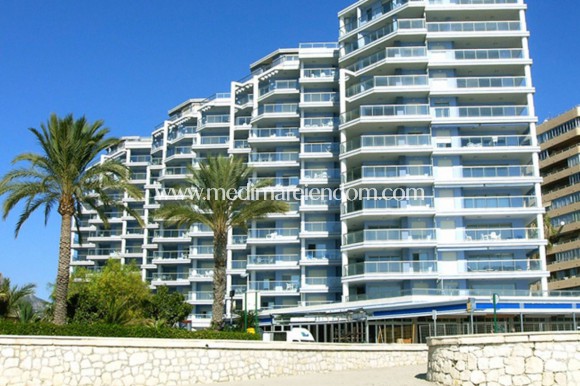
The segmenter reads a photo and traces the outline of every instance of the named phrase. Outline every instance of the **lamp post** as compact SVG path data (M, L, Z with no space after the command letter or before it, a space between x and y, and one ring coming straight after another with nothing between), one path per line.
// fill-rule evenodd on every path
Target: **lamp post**
M496 293L495 292L492 296L493 309L494 329L494 333L498 333L498 329L497 312L497 304L499 300L499 295Z
M234 325L233 324L233 315L234 303L235 289L233 289L229 292L230 300L230 326Z

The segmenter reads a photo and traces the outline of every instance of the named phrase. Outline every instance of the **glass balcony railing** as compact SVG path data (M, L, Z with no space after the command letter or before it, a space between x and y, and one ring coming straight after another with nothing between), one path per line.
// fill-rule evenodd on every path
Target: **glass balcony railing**
M345 173L343 177L344 182L350 182L367 178L381 179L396 178L421 177L431 177L433 174L431 165L402 165L400 166L364 166L361 168L354 168Z
M319 92L315 93L304 93L302 102L307 103L315 103L334 102L338 102L339 98L339 94L336 92Z
M248 264L255 265L286 265L291 264L298 263L300 258L298 254L289 254L285 255L248 255Z
M194 145L214 145L227 144L229 141L229 136L204 136L206 137L201 137L198 139L194 139L193 142Z
M185 175L189 173L188 168L184 166L180 167L167 167L163 170L162 171L162 175L166 176L181 175Z
M178 273L153 273L151 277L153 281L187 281L190 275L186 272L180 272Z
M89 238L100 238L115 237L119 237L123 234L121 229L116 229L114 230L102 230L89 232Z
M492 242L490 241L523 240L537 240L539 236L538 228L486 228L488 229L480 228L475 229L466 229L463 235L458 233L458 241L485 241Z
M342 256L340 250L330 249L317 249L313 250L306 250L304 256L305 260L312 261L321 261L332 260L336 261L341 260Z
M235 121L235 125L238 126L247 126L251 125L251 121L252 117L248 116L246 117L236 117Z
M331 128L339 124L339 119L332 117L317 117L315 118L304 118L302 126L304 128Z
M522 88L527 86L527 82L526 77L466 77L464 78L431 78L430 81L432 87L437 88L461 89L468 88Z
M416 105L412 105L363 105L358 109L352 110L341 115L341 123L347 123L356 119L368 117L390 117L413 116L429 116L429 106L425 104Z
M461 167L462 175L463 178L491 178L514 177L534 177L534 169L533 165L527 165L523 166L517 165L512 166L506 165L504 166L465 166Z
M245 245L247 242L247 235L233 235L232 238L232 244L235 245Z
M269 239L284 238L291 237L289 238L297 237L299 233L299 228L263 228L261 229L251 229L249 233L249 238L262 239Z
M147 173L143 172L144 173L138 172L136 173L134 172L130 174L130 179L133 180L145 180L147 177Z
M365 57L359 60L355 63L347 67L347 70L354 72L360 71L372 65L385 60L387 58L391 60L398 58L427 58L427 48L423 46L412 46L410 47L391 47L377 53Z
M433 107L434 117L439 118L479 118L502 117L529 117L529 111L527 106L451 106L447 107Z
M366 15L362 17L357 18L345 19L344 27L340 28L340 34L341 36L378 18L407 3L408 3L408 0L402 0L398 1L393 1L385 2L383 6L374 10L371 15Z
M462 205L464 209L488 209L511 208L537 208L537 198L534 196L498 196L496 197L466 197L462 198Z
M532 146L532 137L528 135L491 135L487 136L457 136L452 138L451 142L437 143L439 148L451 147L452 148L467 148L490 147L490 148L497 147L523 147Z
M279 137L286 138L298 138L299 134L298 128L255 128L250 130L250 138L281 138Z
M267 104L263 105L258 108L258 115L269 114L298 114L298 104L292 103L287 103L285 104Z
M252 94L247 94L249 95L245 95L236 99L236 105L241 106L251 103L254 101L254 95Z
M341 278L339 277L305 277L304 282L305 285L312 286L320 286L333 287L337 287L341 285Z
M87 252L87 256L105 256L118 255L122 252L120 248L99 248L95 249L89 249Z
M323 196L316 197L312 197L308 195L305 195L302 201L302 204L306 206L335 206L340 204L340 197L335 198L331 197L321 197Z
M341 223L336 221L321 221L317 222L304 222L303 225L304 232L324 232L335 233L340 232L341 228Z
M290 162L298 160L298 152L265 152L263 153L251 153L249 159L250 162L266 163L267 162Z
M541 260L537 259L536 260L524 259L519 260L504 259L500 260L466 260L466 270L469 272L504 272L527 271L538 271L542 270Z
M299 177L274 177L270 178L266 177L259 177L257 178L253 178L249 179L249 183L253 185L265 181L269 181L270 183L269 187L284 187L297 186L299 183Z
M484 60L501 60L524 59L524 51L521 49L514 48L516 49L470 49L448 50L430 50L429 55L430 59L436 61L447 60L451 61L456 60L478 60L476 61Z
M188 231L186 230L157 230L155 231L154 232L154 237L157 238L188 238Z
M395 32L399 30L404 30L425 29L425 19L399 19L398 21L394 21L374 31L364 33L363 40L359 40L347 43L344 46L344 50L345 54L349 54L369 45L370 44Z
M412 134L408 135L402 134L400 135L365 135L348 141L342 144L341 151L343 153L359 149L370 148L395 147L418 146L431 146L431 135L425 134Z
M345 205L345 209L344 214L365 210L374 210L397 209L433 208L433 197L425 197L414 199L410 198L403 200L389 199L391 200L377 199L368 199L352 201L348 201Z
M259 75L282 64L288 63L292 64L293 63L298 64L299 62L299 56L297 55L282 55L276 59L270 64L262 66L252 72L253 77L254 76Z
M189 270L189 277L192 278L205 278L209 279L213 278L214 273L214 269L212 268L193 268Z
M332 143L329 142L325 143L306 143L302 144L302 153L334 153L338 152L339 147L337 143Z
M209 301L213 300L214 296L213 291L192 291L194 292L189 292L187 298L188 301Z
M235 269L237 270L242 269L246 269L247 265L247 260L232 260L231 265L231 269Z
M359 94L376 88L387 87L405 87L428 86L428 75L403 75L401 76L377 76L347 88L346 92L346 96L349 97L355 96Z
M149 155L132 155L130 158L130 162L133 163L149 163L151 156Z
M424 261L388 261L366 262L350 264L345 267L345 276L350 276L370 274L399 274L404 273L408 274L419 273L437 273L437 260L426 260Z
M247 140L234 140L234 148L237 149L248 149L250 148L249 144Z
M250 281L249 286L250 290L257 291L267 291L284 292L286 291L291 292L295 292L299 290L300 286L300 281Z
M484 32L507 31L521 31L521 23L517 21L476 21L474 22L431 22L427 23L427 28L428 32Z
M154 251L153 253L153 257L154 259L165 260L180 260L189 259L189 255L188 252L180 251Z
M214 247L210 245L210 246L203 245L199 245L197 246L191 246L189 252L190 256L205 255L213 255L214 253Z
M316 180L331 179L335 179L340 178L340 169L302 169L302 179L307 180Z
M181 146L177 147L172 147L167 149L166 156L168 158L177 155L187 155L192 154L192 150L190 146Z
M344 240L346 245L350 245L360 243L383 243L387 241L407 241L411 242L432 240L435 239L435 229L430 228L428 229L371 229L353 232L346 234Z
M299 49L337 49L339 45L335 42L312 42L310 43L300 43L299 45Z
M176 130L170 131L168 134L168 141L175 141L187 135L191 135L195 133L195 127L191 126L185 126L181 127Z
M277 80L271 82L265 86L260 88L260 96L267 94L276 90L281 90L294 91L298 90L298 84L297 80Z
M229 124L230 120L230 115L228 114L222 114L220 115L209 115L203 116L201 122L202 126L208 125L211 124L221 124L225 125Z
M302 75L304 78L313 79L324 78L322 79L328 78L332 79L336 77L338 73L337 69L333 68L310 68L308 69L303 69Z

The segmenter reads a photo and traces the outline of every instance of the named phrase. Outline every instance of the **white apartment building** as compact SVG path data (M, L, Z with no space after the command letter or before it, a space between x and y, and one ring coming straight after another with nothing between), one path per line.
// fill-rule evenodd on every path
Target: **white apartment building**
M184 294L194 308L191 320L194 327L207 326L212 312L212 232L201 224L188 229L171 228L151 215L168 197L155 194L183 184L188 165L195 165L207 157L220 154L245 158L254 171L251 179L272 178L274 191L297 192L288 212L252 222L248 232L232 230L228 250L228 291L233 290L239 300L247 290L260 292L261 310L397 298L412 295L432 297L460 296L529 296L531 290L547 291L547 279L536 125L525 13L526 5L520 0L361 0L340 12L338 43L305 43L294 49L280 49L250 65L251 75L231 83L230 90L205 99L191 99L169 111L169 117L153 131L151 138L126 137L124 145L103 157L116 157L131 167L134 182L145 190L145 200L128 202L140 211L148 225L143 230L128 213L109 213L111 228L106 230L96 213L84 212L80 225L84 243L75 242L71 265L99 268L109 257L135 262L153 286L166 285ZM345 191L373 189L421 188L425 195L401 200L377 200L369 195L350 200ZM299 195L304 188L341 189L343 195Z

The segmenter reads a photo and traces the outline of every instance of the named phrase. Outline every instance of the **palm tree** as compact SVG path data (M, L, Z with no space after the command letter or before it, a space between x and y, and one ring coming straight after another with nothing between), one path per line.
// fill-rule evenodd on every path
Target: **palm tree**
M66 323L66 306L69 281L72 219L78 220L77 216L83 207L94 209L107 227L109 225L103 211L110 206L124 209L141 221L133 210L113 201L107 193L116 190L125 190L133 197L141 197L140 193L136 186L129 185L129 169L120 163L109 159L91 166L91 164L104 149L120 144L120 140L113 138L106 138L109 130L103 127L103 121L99 120L90 124L84 116L75 120L71 114L61 119L52 113L46 124L41 124L41 129L30 128L41 148L41 153L24 153L14 158L13 163L25 162L26 166L16 168L6 174L0 181L0 195L7 195L3 205L3 218L5 219L16 205L22 202L23 208L15 228L16 238L25 221L39 208L44 207L45 225L53 208L56 208L61 217L59 256L55 293L54 323L61 325Z
M25 299L24 298L30 295L34 294L36 285L32 284L27 284L21 287L16 285L11 286L10 278L5 278L0 283L0 317L14 317L18 316L18 312L20 305L24 303Z
M156 216L163 219L172 225L189 227L195 223L203 223L212 229L214 237L214 268L213 285L212 328L220 330L223 320L223 311L226 287L227 234L232 227L246 228L249 221L263 217L270 213L282 213L288 211L288 204L283 201L277 201L263 195L259 197L254 197L254 192L270 185L270 181L261 181L250 188L245 187L252 170L241 159L221 157L209 157L206 162L200 163L199 169L190 168L190 174L187 179L191 190L200 194L192 194L181 202L165 205L157 211ZM227 192L236 192L237 194L228 196Z

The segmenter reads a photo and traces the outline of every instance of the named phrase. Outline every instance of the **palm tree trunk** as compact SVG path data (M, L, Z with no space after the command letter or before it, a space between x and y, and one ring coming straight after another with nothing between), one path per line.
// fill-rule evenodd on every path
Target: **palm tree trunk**
M65 213L62 217L60 239L58 269L55 290L55 298L54 323L58 325L62 325L66 324L67 314L67 299L69 282L71 250L71 229L72 215Z
M227 231L215 231L214 236L214 265L213 288L213 300L211 325L213 329L220 330L223 328L224 306L226 287L226 272L227 250Z

